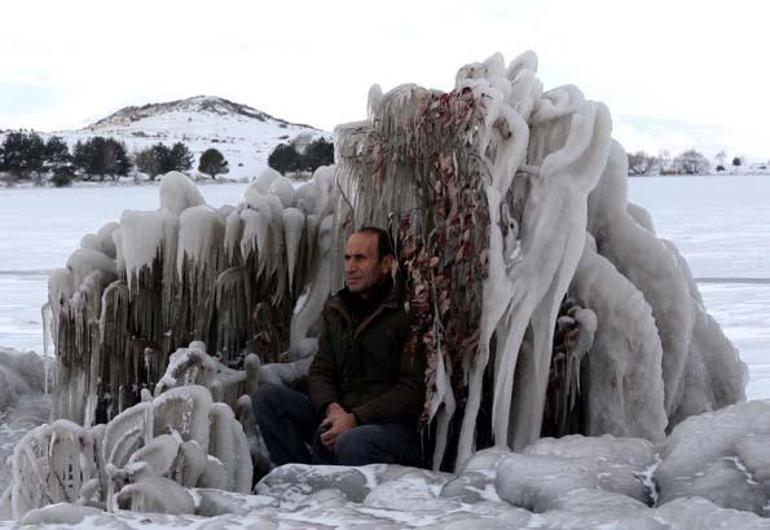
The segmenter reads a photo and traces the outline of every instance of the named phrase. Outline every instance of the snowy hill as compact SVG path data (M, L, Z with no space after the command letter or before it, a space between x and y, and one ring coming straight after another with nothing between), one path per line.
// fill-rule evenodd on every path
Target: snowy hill
M204 150L213 147L221 151L229 163L229 178L255 178L267 164L267 158L276 145L301 137L300 142L317 136L331 137L329 133L304 124L291 123L248 106L217 97L198 96L192 98L162 103L126 107L79 130L59 131L41 135L45 137L56 135L63 137L71 147L79 140L85 140L94 136L112 137L125 142L130 153L160 142L170 147L174 143L180 141L186 144L194 154L193 174L197 173L198 158Z

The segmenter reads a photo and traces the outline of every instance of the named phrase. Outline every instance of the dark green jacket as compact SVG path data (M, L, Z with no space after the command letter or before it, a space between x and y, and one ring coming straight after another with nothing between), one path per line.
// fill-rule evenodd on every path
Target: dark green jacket
M362 304L345 288L327 300L322 313L323 327L319 342L319 349L310 368L309 383L311 400L321 416L325 416L326 407L333 402L338 402L349 412L353 412L360 424L377 424L395 422L416 422L422 412L425 396L424 374L425 364L422 348L418 348L419 353L411 355L404 354L404 346L410 334L409 320L398 286L394 285L381 303L363 313L354 309Z

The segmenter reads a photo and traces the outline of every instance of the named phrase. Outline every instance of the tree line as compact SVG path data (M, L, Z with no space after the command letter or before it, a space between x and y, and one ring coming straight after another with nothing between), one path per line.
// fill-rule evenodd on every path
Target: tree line
M151 180L170 171L188 171L193 167L194 155L182 141L169 146L159 142L129 155L125 143L110 137L97 136L77 142L71 149L60 136L52 136L46 140L34 132L9 132L0 146L0 173L5 173L7 181L30 180L39 182L46 179L57 186L65 186L76 180L117 180L121 177L129 175L133 169L147 175ZM319 166L332 164L334 160L334 146L324 138L318 138L299 150L295 142L279 144L269 155L267 164L283 174L292 173L312 172ZM228 162L222 153L215 148L209 148L201 154L197 170L214 178L229 171Z
M694 149L689 149L672 158L668 151L663 151L657 156L649 154L644 151L628 153L628 174L634 176L640 176L657 174L666 175L690 175L709 174L712 169L712 164L703 154ZM716 165L713 169L718 173L727 170L727 154L721 150L715 157ZM744 162L742 157L736 156L732 158L731 165L735 168L742 166Z
M0 172L4 172L14 180L50 180L55 186L64 186L77 179L102 181L108 178L115 180L130 173L133 168L148 175L151 180L170 171L189 171L193 165L193 154L183 142L176 142L171 147L158 143L129 155L124 143L110 137L95 136L84 141L77 141L71 151L68 145L61 137L51 136L46 142L37 132L10 132L0 146ZM228 162L219 150L211 148L201 153L197 170L214 178L229 171Z

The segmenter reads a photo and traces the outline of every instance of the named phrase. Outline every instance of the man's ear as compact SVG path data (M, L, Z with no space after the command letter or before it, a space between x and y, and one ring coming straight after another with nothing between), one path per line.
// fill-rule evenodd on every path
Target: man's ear
M393 256L389 254L384 257L381 264L383 269L383 273L387 275L392 275L393 272L394 258Z

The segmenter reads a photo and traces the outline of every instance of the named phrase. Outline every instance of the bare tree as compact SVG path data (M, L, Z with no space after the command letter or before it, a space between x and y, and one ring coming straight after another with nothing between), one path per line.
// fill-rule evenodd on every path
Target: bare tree
M725 169L725 164L727 156L726 152L724 150L720 150L715 156L715 160L717 164L717 166L716 170L719 171L724 171Z
M707 158L699 152L694 149L690 149L683 152L676 157L673 162L674 169L680 174L693 175L708 173L710 170L710 164Z
M659 159L653 155L649 155L643 151L638 151L637 153L628 153L628 169L629 175L649 175L659 164Z

